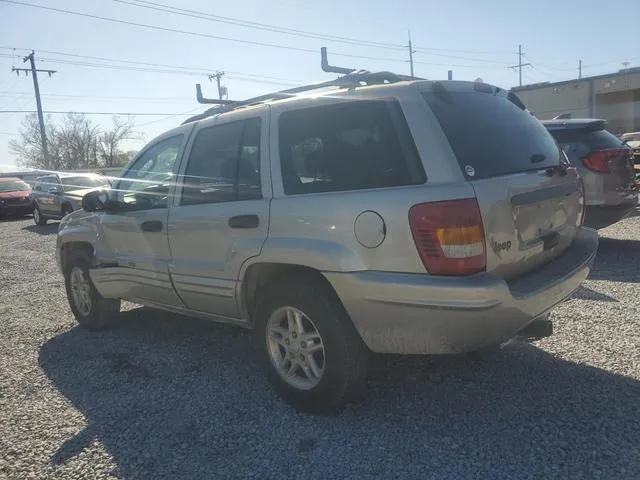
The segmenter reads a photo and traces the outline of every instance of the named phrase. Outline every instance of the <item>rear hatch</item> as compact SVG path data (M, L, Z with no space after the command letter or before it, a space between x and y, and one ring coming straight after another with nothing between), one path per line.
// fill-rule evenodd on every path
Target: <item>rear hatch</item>
M630 148L623 143L620 139L605 129L605 120L594 120L582 123L569 122L559 125L550 122L546 125L573 165L579 165L586 169L586 173L597 175L601 182L599 186L602 195L605 195L614 202L634 194L635 175L633 161Z
M523 104L514 94L483 83L457 82L435 82L422 94L443 129L463 173L474 188L483 221L487 257L486 270L507 279L515 278L556 258L570 245L577 233L582 220L583 204L582 185L576 170L569 166L554 140L542 124L525 109Z

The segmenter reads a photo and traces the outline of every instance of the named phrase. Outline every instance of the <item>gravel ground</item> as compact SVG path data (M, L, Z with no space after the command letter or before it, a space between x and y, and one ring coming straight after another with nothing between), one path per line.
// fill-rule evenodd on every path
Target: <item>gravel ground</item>
M636 215L602 232L600 251L592 276L576 294L553 312L557 334L536 344L510 343L492 359L476 360L469 357L375 357L368 401L333 418L299 415L273 395L254 362L247 333L236 329L136 307L126 311L122 324L110 332L92 334L77 328L67 305L62 281L54 262L55 225L35 227L31 219L0 222L0 478L106 479L110 478L187 479L222 478L567 478L640 479L640 210Z

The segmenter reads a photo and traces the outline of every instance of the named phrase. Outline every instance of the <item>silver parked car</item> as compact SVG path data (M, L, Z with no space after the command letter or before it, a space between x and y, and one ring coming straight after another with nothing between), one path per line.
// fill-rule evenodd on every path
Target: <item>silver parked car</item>
M369 353L436 354L469 352L501 344L522 332L534 334L536 325L548 327L547 312L570 295L587 276L597 250L598 232L582 227L583 189L576 170L564 162L553 138L513 94L483 83L412 81L388 74L344 76L331 87L300 89L217 109L156 138L137 155L110 192L85 195L84 209L65 217L58 228L57 253L72 311L80 324L95 330L114 323L122 299L173 312L252 327L262 365L276 390L295 407L308 411L333 410L363 394Z
M586 209L584 225L598 229L607 227L619 221L638 205L638 192L636 186L634 167L630 148L614 135L605 129L606 121L597 119L564 119L560 120L550 120L542 122L554 137L572 164L579 172L585 185Z
M81 208L83 195L96 188L108 188L110 184L109 179L103 175L90 173L52 173L35 179L32 190L32 195L34 222L38 225L45 225L49 219L57 220L72 212Z

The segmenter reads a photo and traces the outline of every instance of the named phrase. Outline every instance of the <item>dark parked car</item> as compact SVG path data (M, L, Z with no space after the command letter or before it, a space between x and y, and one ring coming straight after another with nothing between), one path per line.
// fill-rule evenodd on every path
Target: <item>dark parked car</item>
M108 178L102 175L90 173L77 174L56 173L39 177L34 184L32 193L34 221L38 225L44 225L50 219L59 219L76 210L81 209L82 199L87 192L98 188L108 188L110 184Z
M18 178L9 177L5 178L0 178L0 218L11 215L24 215L32 213L33 209L30 196L31 192L31 187L25 182Z
M620 220L638 204L638 194L636 187L633 162L630 149L617 137L605 129L606 125L605 120L593 119L555 119L542 122L554 137L570 161L578 170L584 182L586 211L584 222L585 226L598 229L607 227Z

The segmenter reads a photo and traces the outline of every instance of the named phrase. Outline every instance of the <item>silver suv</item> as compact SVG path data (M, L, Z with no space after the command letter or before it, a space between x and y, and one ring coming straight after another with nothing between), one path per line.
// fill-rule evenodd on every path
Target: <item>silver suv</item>
M97 188L108 187L110 184L108 178L100 174L86 173L60 173L53 172L47 175L37 178L32 189L33 214L36 225L45 225L49 219L57 220L72 212L81 208L83 195Z
M584 212L582 184L574 168L564 163L554 139L513 94L483 83L415 81L390 77L380 85L380 76L357 75L306 93L299 89L224 108L218 108L154 139L132 162L111 190L91 193L84 197L84 209L65 217L59 227L57 254L71 308L80 324L94 330L116 322L121 299L169 311L252 327L261 363L276 390L295 407L308 411L333 410L359 397L364 390L369 353L436 354L469 352L501 344L542 318L576 289L588 274L597 249L598 232L580 226Z

